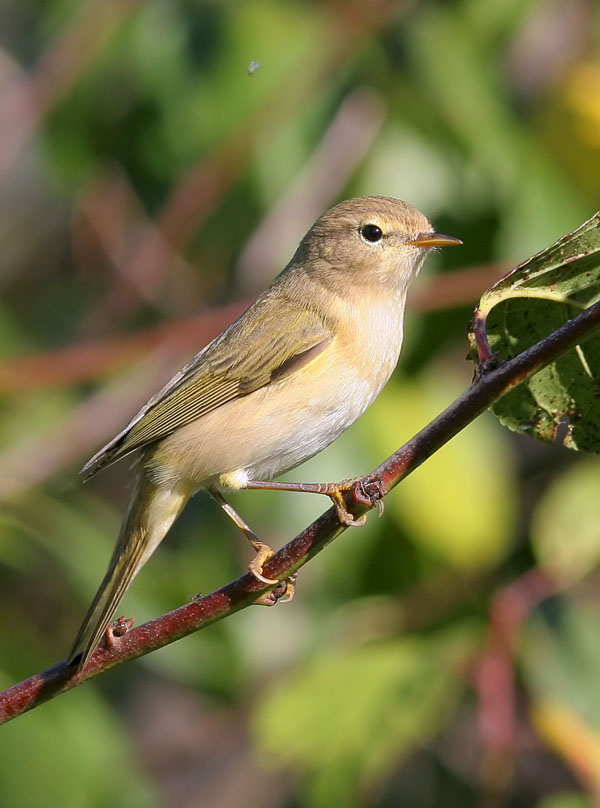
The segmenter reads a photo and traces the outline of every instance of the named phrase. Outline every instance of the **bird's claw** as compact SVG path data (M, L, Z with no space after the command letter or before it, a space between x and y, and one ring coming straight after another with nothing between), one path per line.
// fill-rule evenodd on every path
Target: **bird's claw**
M367 506L371 508L377 505L380 517L384 511L383 497L385 493L381 481L377 479L361 478L343 482L332 493L328 492L335 506L340 523L346 526L363 526L366 521L366 513L356 520L348 510L342 492L351 491L352 497L358 504Z
M358 527L362 526L366 523L367 519L366 513L357 519L354 519L352 515L347 511L342 512L338 511L338 517L341 523L347 526L351 526Z
M285 589L283 595L277 600L281 603L289 603L294 599L296 591L296 587L297 573L294 573L285 580Z
M376 504L380 509L381 514L383 511L383 497L385 493L381 480L377 479L369 479L368 477L358 480L352 489L352 496L358 503L372 507Z
M274 550L268 545L258 541L253 541L252 544L257 553L255 557L248 566L248 569L255 578L264 584L271 585L279 583L278 579L271 579L263 575L263 566L274 554Z
M253 602L257 605L272 606L278 603L287 603L294 599L295 594L297 573L293 573L286 580L280 581L274 589L262 595Z
M366 513L357 519L348 511L344 498L340 489L339 489L330 494L330 496L335 506L338 518L341 524L348 526L363 526L366 522Z

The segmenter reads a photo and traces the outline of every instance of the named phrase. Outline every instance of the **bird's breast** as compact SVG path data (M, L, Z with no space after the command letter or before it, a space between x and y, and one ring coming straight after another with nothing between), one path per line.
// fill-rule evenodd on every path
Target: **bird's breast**
M270 479L298 465L322 450L346 430L369 407L391 375L398 358L402 341L402 311L391 305L381 304L355 312L348 306L331 342L321 353L294 374L221 406L194 422L180 429L164 440L155 458L163 466L162 458L168 458L168 466L200 486L216 481L225 487L241 487L245 479ZM170 475L169 468L164 467L160 474Z
M387 300L379 304L366 306L356 313L349 307L330 345L317 357L294 375L283 381L279 387L273 385L263 391L263 423L270 423L271 432L263 441L264 450L261 457L247 466L248 478L260 479L273 477L300 464L326 447L354 423L373 402L389 378L397 362L402 343L403 306L398 306L394 300Z

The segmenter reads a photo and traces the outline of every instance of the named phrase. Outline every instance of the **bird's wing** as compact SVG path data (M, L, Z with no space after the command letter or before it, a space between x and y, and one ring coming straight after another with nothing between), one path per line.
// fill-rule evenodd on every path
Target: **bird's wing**
M318 315L306 308L282 315L274 314L272 302L267 298L256 303L176 374L134 417L123 431L98 452L81 470L88 478L105 466L137 449L157 441L222 405L292 374L318 356L331 342L333 334Z

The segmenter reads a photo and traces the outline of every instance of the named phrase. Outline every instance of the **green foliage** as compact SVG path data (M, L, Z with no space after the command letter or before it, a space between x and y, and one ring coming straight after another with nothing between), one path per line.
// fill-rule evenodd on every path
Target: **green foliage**
M406 479L386 504L386 509L423 551L432 553L459 571L474 573L496 564L509 549L514 527L513 469L504 442L491 420L481 419L472 424L434 455L425 466ZM430 421L461 392L455 381L439 366L432 366L419 377L399 385L390 385L378 403L379 416L374 424L365 429L381 457L393 446L400 445ZM478 496L473 487L473 474L478 474L480 484L487 493L486 497ZM455 504L461 500L467 506L458 510Z
M600 500L597 494L600 484L600 468L594 459L586 459L571 466L548 487L538 503L531 526L533 547L539 562L562 584L573 584L593 571L600 560L600 543L598 539L598 525L600 521Z
M596 606L587 598L580 597L572 600L564 606L553 625L539 617L532 619L523 636L523 650L521 656L525 678L532 698L531 715L534 726L540 737L589 782L591 788L597 790L600 786L600 701L597 684L600 667L600 642L598 638Z
M458 633L454 628L452 633L422 638L410 637L375 643L324 654L306 669L301 669L280 684L263 702L256 715L255 730L261 756L268 766L290 766L312 773L306 804L318 808L337 804L351 806L362 803L359 794L368 792L394 762L431 738L442 726L464 686L457 674L472 644L471 631Z
M592 808L592 803L585 797L580 794L573 792L564 792L544 799L538 804L540 808Z
M151 808L159 805L156 794L131 758L129 744L116 717L112 716L96 693L89 689L69 694L66 708L56 703L48 705L39 716L31 714L3 728L0 762L0 778L4 803L15 808L48 804L49 799L54 804L70 808L106 808L115 804L141 808ZM10 679L3 673L1 677L3 685L8 686Z
M539 341L562 325L577 313L600 300L600 214L596 214L579 228L513 270L483 295L475 318L485 321L488 339L492 351L504 359L510 358ZM600 339L592 337L537 373L503 397L494 405L493 410L505 426L548 442L560 441L567 448L600 453L600 400L598 382L600 371Z
M600 208L600 70L594 38L600 12L590 0L572 4L510 0L407 3L159 0L6 0L0 14L0 388L0 656L5 686L62 658L105 569L127 499L131 476L127 459L83 488L76 470L201 344L180 325L190 315L252 293L276 272L316 215L339 198L368 193L398 196L422 209L439 230L462 238L465 247L433 256L410 296L401 369L369 413L327 451L289 476L297 480L332 480L368 472L470 384L471 368L464 360L466 325L494 267L500 270L551 243ZM4 806L242 805L246 808L334 805L474 808L483 804L580 808L597 802L600 737L598 721L598 470L595 458L577 463L561 448L528 439L534 428L552 440L558 413L570 413L566 443L597 452L595 387L581 360L597 375L596 339L520 390L517 408L501 415L526 436L503 431L490 415L479 420L402 483L362 530L348 531L301 571L296 600L286 608L251 608L37 710L0 730L0 801ZM535 258L485 296L492 347L508 357L598 298L595 218L571 239ZM119 611L141 623L239 575L251 556L246 543L206 497L197 496L134 584ZM234 503L261 537L278 547L325 509L321 497L240 492ZM148 326L174 338L163 351L150 337L140 352L128 339ZM262 238L252 272L243 258L256 231ZM499 626L507 632L503 656L490 639ZM434 294L441 277L453 300ZM565 264L565 249L580 255Z

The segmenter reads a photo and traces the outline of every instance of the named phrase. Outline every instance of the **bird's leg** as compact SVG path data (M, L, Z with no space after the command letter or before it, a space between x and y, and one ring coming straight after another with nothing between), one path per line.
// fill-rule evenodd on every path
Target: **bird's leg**
M382 489L378 481L359 477L347 479L337 483L293 483L274 481L250 481L244 484L244 489L289 491L319 494L327 496L332 500L340 523L346 526L363 526L366 521L366 514L357 519L348 511L344 497L345 493L352 491L353 498L358 502L372 507L377 503L381 515L383 511ZM247 568L260 581L268 585L277 584L278 580L270 579L263 575L263 566L274 554L274 550L268 545L262 542L258 537L218 490L211 488L209 493L244 534L251 543L257 554ZM295 589L295 576L286 579L286 587L282 601L288 601L293 598Z
M267 560L274 555L274 550L268 545L260 541L258 537L218 490L214 489L209 489L209 493L244 534L250 542L257 553L255 557L248 566L249 571L260 581L269 585L278 583L278 579L269 579L262 574L263 567Z
M334 504L340 523L347 526L363 526L366 521L366 513L357 520L348 510L343 494L351 490L354 498L360 504L373 505L377 502L380 508L383 503L381 499L381 492L364 490L363 478L352 478L336 483L293 483L274 481L249 481L244 485L244 489L256 489L301 492L320 494L328 496Z

